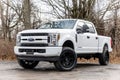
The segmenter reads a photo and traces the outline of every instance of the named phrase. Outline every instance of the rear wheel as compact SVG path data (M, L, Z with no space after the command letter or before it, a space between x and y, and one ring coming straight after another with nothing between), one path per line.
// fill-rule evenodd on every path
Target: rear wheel
M108 65L109 63L109 57L108 46L104 46L103 53L99 55L99 61L100 65Z
M37 66L37 63L38 65L39 61L34 61L22 60L18 60L19 65L22 67L26 69L32 69Z
M76 65L77 60L77 56L72 48L66 47L64 48L63 49L63 50L60 56L58 61L54 63L55 67L59 70L64 71L69 71L73 69Z

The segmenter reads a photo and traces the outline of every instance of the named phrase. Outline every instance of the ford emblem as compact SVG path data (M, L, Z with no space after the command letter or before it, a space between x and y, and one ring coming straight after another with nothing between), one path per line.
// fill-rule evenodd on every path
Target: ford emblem
M36 39L32 38L29 38L28 41L34 41Z

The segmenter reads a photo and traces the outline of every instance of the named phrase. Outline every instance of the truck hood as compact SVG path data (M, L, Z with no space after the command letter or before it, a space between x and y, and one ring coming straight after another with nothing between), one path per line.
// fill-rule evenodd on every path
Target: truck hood
M20 34L23 33L70 33L74 30L70 29L33 29L29 30L24 30L20 32Z

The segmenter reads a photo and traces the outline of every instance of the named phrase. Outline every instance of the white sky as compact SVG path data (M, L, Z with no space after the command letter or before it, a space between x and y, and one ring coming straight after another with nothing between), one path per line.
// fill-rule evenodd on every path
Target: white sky
M49 12L53 9L49 7L51 6L48 6L43 2L40 0L33 0L36 6L37 5L41 11L42 12ZM51 19L53 19L56 18L52 16L52 15L44 13L41 13L41 18L44 19L49 19L47 20Z

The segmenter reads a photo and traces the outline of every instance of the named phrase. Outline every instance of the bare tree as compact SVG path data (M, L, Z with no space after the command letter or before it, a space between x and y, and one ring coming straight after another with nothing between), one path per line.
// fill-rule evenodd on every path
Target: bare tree
M95 6L98 0L41 0L44 2L48 5L51 6L53 12L51 13L53 14L59 18L70 18L83 19L91 21L97 26L98 33L103 35L104 33L104 21L103 19L105 15L109 8L109 6L103 10L100 10L97 12L95 10ZM96 14L99 12L100 15L98 15Z
M4 28L5 26L3 14L3 7L1 1L0 2L0 11L1 15L0 13L1 17L1 21L2 25L1 24L2 28L3 35L5 38L6 33L5 35L4 31L5 33Z
M119 40L120 42L120 29L119 16L118 14L120 9L120 3L115 4L112 8L113 10L113 26L109 33L111 35L113 42L113 46L116 50L118 52L120 45L119 47L120 43Z
M6 10L3 10L3 5L0 0L1 13L1 15L2 27L4 39L7 40L8 38L9 42L11 40L10 29L9 27L10 23L9 9L8 5L6 8ZM7 0L7 4L9 4L9 0ZM4 14L5 11L6 14Z
M89 20L93 19L93 9L95 5L96 0L41 0L44 2L48 5L52 7L53 11L52 14L53 14L59 18L74 18L89 19Z
M17 34L17 32L22 30L25 29L35 28L37 26L41 23L40 11L38 7L34 5L33 1L32 3L30 3L29 7L31 7L30 10L30 12L27 7L29 6L26 7L26 4L24 7L25 2L24 4L24 1L20 0L16 1L17 0L8 1L10 0L1 0L0 3L0 12L1 10L0 14L1 18L0 18L2 22L2 29L1 27L2 34L5 40L6 40L10 41L12 36L13 36L13 33ZM24 8L25 6L26 8L26 9ZM25 12L28 11L27 13Z

